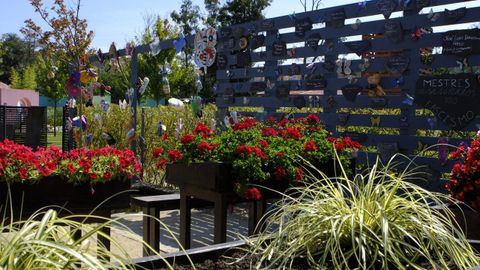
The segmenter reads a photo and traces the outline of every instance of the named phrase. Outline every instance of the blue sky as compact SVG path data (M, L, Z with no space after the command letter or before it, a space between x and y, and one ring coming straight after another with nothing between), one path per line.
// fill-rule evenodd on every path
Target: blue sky
M89 24L89 28L95 32L95 35L92 46L98 48L107 49L112 41L116 42L118 48L122 46L128 41L132 39L140 30L144 24L144 17L149 14L158 14L164 17L174 10L178 10L181 4L182 0L86 0L82 0L82 4L81 17L86 18ZM0 35L5 33L16 32L23 26L26 19L31 18L36 22L41 25L41 20L30 5L28 0L0 0L1 11L0 14ZM291 14L294 11L298 13L304 11L299 0L273 0L271 6L266 9L264 13L267 17L274 17ZM358 0L322 0L322 7L358 2ZM194 0L194 3L203 7L203 0ZM73 0L64 0L68 3L73 3ZM46 4L54 1L46 0Z
M81 17L87 19L89 24L89 29L94 31L95 34L92 46L103 50L107 50L111 42L115 42L118 47L123 47L126 42L132 40L140 31L144 24L145 15L158 14L164 17L168 16L172 10L179 10L182 0L82 0L82 4ZM40 25L43 25L41 19L34 11L33 7L29 5L29 0L0 0L0 35L5 33L16 32L23 26L26 19L31 18ZM269 18L290 14L295 11L297 13L304 12L299 0L273 0L271 5L263 13ZM358 2L361 0L323 0L321 4L321 8ZM469 6L480 6L480 0L474 0L468 3ZM203 7L203 0L193 0L194 3ZM455 4L448 8L456 8L460 6ZM74 3L74 0L64 0L68 3ZM43 0L47 3L53 2L53 0ZM461 6L465 6L464 2Z

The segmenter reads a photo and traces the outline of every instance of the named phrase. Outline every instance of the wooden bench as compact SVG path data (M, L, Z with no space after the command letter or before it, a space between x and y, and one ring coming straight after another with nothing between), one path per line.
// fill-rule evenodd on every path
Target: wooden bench
M132 206L136 206L141 207L144 215L143 218L143 241L151 246L154 250L159 251L160 247L160 224L158 220L156 220L160 218L160 211L174 210L179 208L180 194L176 193L171 194L148 196L132 197L131 202ZM148 256L153 255L151 251L144 246L143 251L143 256Z
M144 215L143 218L143 239L145 243L151 246L154 250L159 251L160 249L160 225L159 220L161 211L175 210L180 209L180 193L175 193L173 194L169 194L149 196L140 196L131 198L131 202L132 206L141 207ZM255 202L250 202L248 210L248 235L253 235L259 221L265 212L266 204L266 200ZM203 208L215 206L212 202L210 202L196 198L190 198L189 209L194 208ZM215 219L219 219L218 222L226 223L226 209L222 210L224 218L220 217L214 217ZM226 228L222 227L222 232L215 232L216 238L221 237L224 243L225 240L221 236L226 233ZM153 255L151 251L144 246L143 251L143 256L148 256ZM189 240L187 245L189 245Z

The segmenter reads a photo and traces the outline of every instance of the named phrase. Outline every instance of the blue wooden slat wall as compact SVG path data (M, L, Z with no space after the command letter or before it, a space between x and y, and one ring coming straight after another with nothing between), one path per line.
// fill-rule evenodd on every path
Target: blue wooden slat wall
M411 105L406 102L405 94L415 97L415 86L421 69L455 68L463 58L450 55L434 54L432 63L428 65L422 64L421 59L420 48L437 48L442 46L443 33L435 28L448 25L444 15L444 7L436 9L437 19L433 21L427 16L431 7L455 3L460 4L472 1L438 0L427 1L430 6L423 8L422 14L404 15L401 7L397 6L389 21L400 22L404 31L404 39L396 44L386 38L375 38L370 40L371 48L358 59L352 60L350 67L358 85L367 87L367 74L382 73L382 87L390 90L385 97L386 104L377 108L372 100L364 90L353 102L345 99L339 90L350 82L346 76L338 76L335 70L329 71L322 67L323 57L336 60L351 52L339 38L348 38L347 42L362 39L362 35L376 35L384 32L383 28L386 21L378 9L376 0L367 1L367 8L360 8L358 4L352 4L317 10L292 16L284 16L229 27L233 31L243 28L249 34L265 34L264 46L254 51L247 50L251 58L252 65L245 68L237 68L238 43L233 49L228 49L227 40L220 40L216 50L227 57L227 66L216 73L218 84L216 89L217 105L222 112L232 107L262 107L270 115L279 115L276 110L281 107L295 107L298 96L293 94L282 98L276 96L276 88L287 83L292 91L297 90L301 92L306 107L312 107L311 100L313 96L318 97L322 112L318 114L332 132L337 135L354 127L365 127L367 138L362 144L374 147L383 143L397 143L399 152L413 157L419 145L435 145L440 138L426 134L447 135L450 128L438 120L432 123L434 116L417 115L416 111L423 109L415 104ZM353 22L358 18L379 15L359 24L357 28L351 23L339 28L327 26L318 27L317 22L329 19L330 12L344 9L347 20ZM441 163L435 155L436 148L432 148L432 157L417 157L416 163L427 166L432 175L439 175L450 170L453 162ZM410 60L407 70L403 74L386 73L385 62L388 61L388 53L396 51ZM320 91L309 91L305 86L307 74L321 75L327 83L325 88ZM306 31L305 38L298 38L294 33L295 19L309 18L314 24L313 30ZM455 24L479 23L480 7L471 7ZM288 56L272 56L272 44L280 40L287 44L288 51L295 46L295 54ZM322 40L317 50L304 46L304 40L312 34L319 34ZM379 110L358 114L350 113L346 122L339 121L340 112L363 108L371 108ZM418 27L426 28L434 27L433 33L423 35L419 40L413 41L409 36ZM377 153L366 152L358 156L358 162L362 163L374 160ZM477 117L461 131L476 131L480 122ZM294 64L300 69L299 76L291 76L290 80L281 80L288 78L293 63L292 58L298 61ZM467 60L470 66L480 66L480 55L470 55ZM252 85L258 87L258 82L269 83L274 87L251 90ZM366 71L362 72L359 66L368 57L370 65ZM313 57L318 57L314 72L307 67ZM389 135L375 134L382 132L381 128L387 128L396 132ZM442 185L438 180L429 184L433 189L441 189ZM457 138L448 138L449 144L457 144L464 140ZM395 81L402 75L405 82L397 87ZM273 27L264 32L262 25L272 23ZM378 117L381 121L373 129L372 120ZM233 101L223 95L234 91ZM396 113L385 113L385 109L394 109ZM247 116L256 113L245 112ZM302 58L310 58L306 63ZM383 52L387 58L381 57ZM330 42L331 48L326 47Z

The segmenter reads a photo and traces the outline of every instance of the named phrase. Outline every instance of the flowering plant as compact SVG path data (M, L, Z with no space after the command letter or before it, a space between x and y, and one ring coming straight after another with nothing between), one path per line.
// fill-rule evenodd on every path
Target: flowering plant
M334 147L339 154L341 161L348 166L349 160L347 156L348 150L360 149L361 145L349 138L333 138L322 126L319 118L312 114L304 118L290 120L284 119L278 122L275 118L269 117L265 123L259 122L252 118L242 118L238 123L232 123L230 128L220 133L216 133L204 124L198 124L193 131L182 136L180 142L168 151L160 146L154 150L153 156L157 161L158 169L164 169L167 163L180 162L184 163L214 161L220 161L232 164L232 171L235 176L234 188L237 193L247 199L261 199L261 193L252 184L264 185L268 180L270 184L281 186L304 180L305 172L299 161L303 159L315 165L321 166L333 161L335 154Z
M28 147L23 145L19 145L9 140L5 140L4 142L0 142L0 181L13 182L19 182L34 181L44 177L55 175L63 176L67 181L75 183L88 182L94 183L107 181L111 179L126 176L128 179L140 174L141 170L141 165L136 159L132 151L128 149L120 150L110 147L87 150L82 148L63 153L59 148L53 145L47 148L40 148L35 151Z
M463 202L475 209L480 211L480 137L478 134L471 142L470 147L463 145L459 146L457 150L450 154L450 158L457 160L450 174L450 180L447 182L446 187L450 192L453 198Z

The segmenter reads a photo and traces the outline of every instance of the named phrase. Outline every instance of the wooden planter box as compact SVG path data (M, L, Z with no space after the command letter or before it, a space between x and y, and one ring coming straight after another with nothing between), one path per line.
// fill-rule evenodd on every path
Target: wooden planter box
M50 176L33 183L22 183L16 182L10 185L9 189L6 182L0 182L0 206L4 206L7 201L8 191L10 188L11 199L14 215L18 215L21 210L24 215L32 213L41 208L47 206L61 206L76 213L85 212L87 213L106 200L110 197L120 192L130 189L130 182L123 179L113 179L105 183L97 183L92 186L88 183L76 184L68 183L67 180L57 176ZM129 207L129 203L128 194L124 193L105 202L99 209L120 209Z
M232 190L232 175L231 170L232 168L230 164L218 162L206 162L202 163L194 163L188 164L176 163L167 165L166 180L167 182L178 186L185 185L193 186L217 192L227 192Z
M450 210L455 214L455 220L458 224L460 228L465 234L467 239L472 240L480 241L480 213L474 210L464 207L460 208L456 207L451 207Z
M179 163L167 164L166 176L166 180L169 184L173 184L178 186L185 185L196 187L221 193L224 192L232 192L232 182L235 176L232 173L232 169L231 164L219 162L205 162L203 163L195 163L187 164ZM267 179L266 181L255 183L261 186L265 186L278 191L283 191L290 186L286 181L276 181L273 176L272 179ZM316 166L328 176L335 176L334 166L333 161ZM351 159L350 169L354 172L355 170L355 159ZM320 175L315 176L320 177Z

